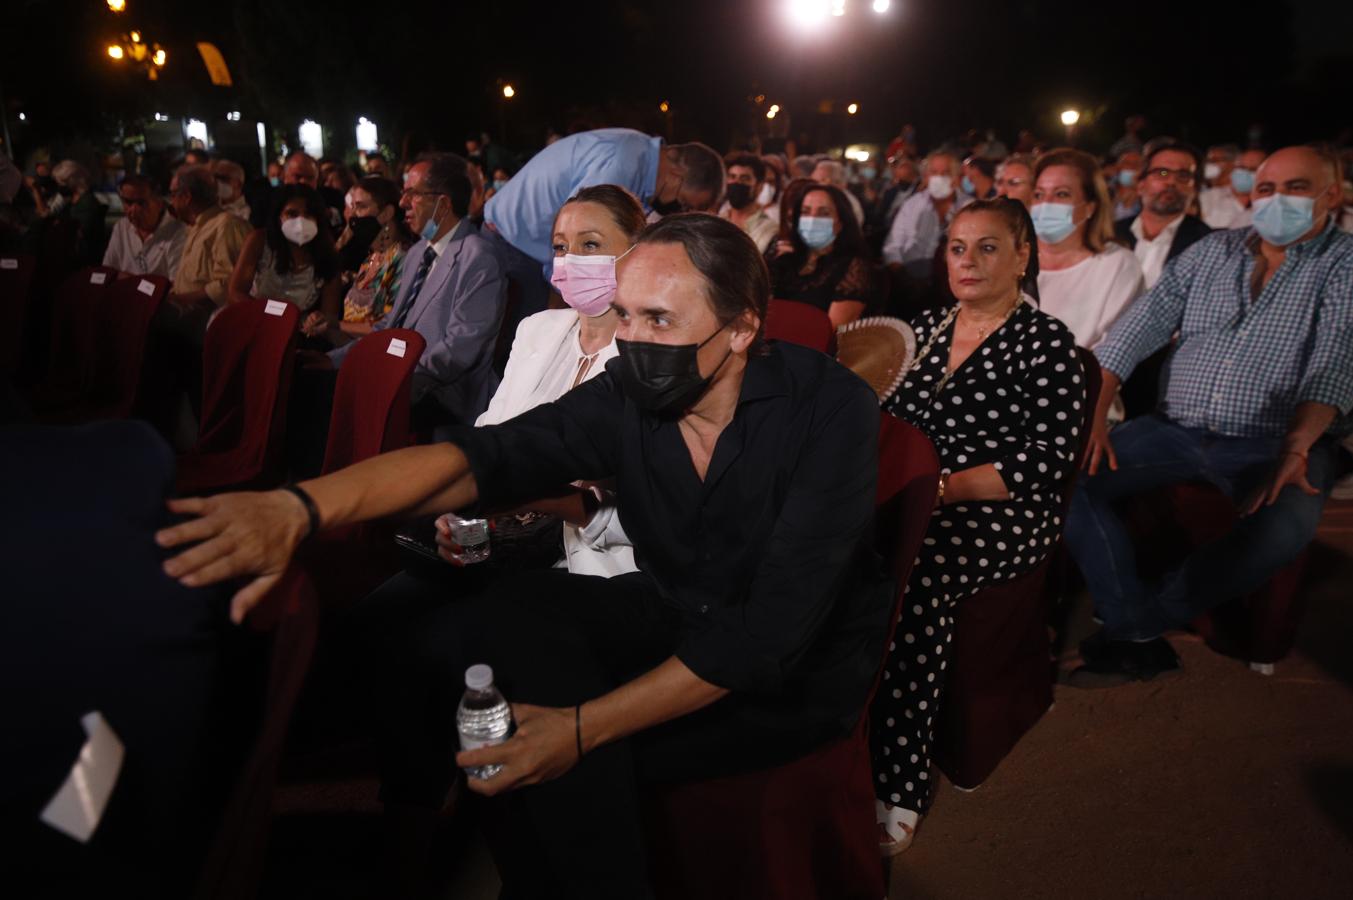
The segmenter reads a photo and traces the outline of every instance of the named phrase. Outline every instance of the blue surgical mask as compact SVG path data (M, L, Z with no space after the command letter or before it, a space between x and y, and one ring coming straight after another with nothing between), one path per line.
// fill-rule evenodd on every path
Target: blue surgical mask
M976 191L975 186L968 175L963 175L960 183L962 191L970 195L975 195Z
M877 172L875 168L871 167L864 167L861 172L862 176L865 181L871 182L877 177Z
M1135 185L1137 180L1137 173L1132 170L1124 169L1117 172L1117 183L1123 187L1131 187Z
M275 188L280 186L281 182L281 178L276 176L272 176L268 178L268 180L271 186Z
M834 221L828 217L801 216L798 225L799 234L809 248L816 250L823 249L834 241Z
M1311 230L1314 224L1315 198L1278 193L1253 200L1253 226L1264 240L1276 246L1285 246L1292 243Z
M495 192L501 191L507 184L507 179L497 179L492 182L492 186Z
M1255 173L1251 170L1240 168L1232 169L1231 178L1231 185L1235 192L1243 194L1248 194L1253 190L1255 179Z
M436 221L436 205L434 205L434 210L420 232L420 236L424 241L433 242L441 225ZM437 205L441 202L439 197Z
M1074 220L1074 206L1070 204L1046 202L1034 204L1029 211L1038 237L1047 243L1054 244L1061 242L1073 233L1077 226Z

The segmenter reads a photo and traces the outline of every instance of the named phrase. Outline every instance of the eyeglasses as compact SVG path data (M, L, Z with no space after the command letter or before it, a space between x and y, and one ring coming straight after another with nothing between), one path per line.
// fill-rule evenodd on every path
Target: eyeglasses
M1164 180L1168 180L1172 179L1179 184L1185 184L1192 183L1196 177L1196 171L1193 169L1172 169L1161 167L1147 170L1147 177L1154 177Z

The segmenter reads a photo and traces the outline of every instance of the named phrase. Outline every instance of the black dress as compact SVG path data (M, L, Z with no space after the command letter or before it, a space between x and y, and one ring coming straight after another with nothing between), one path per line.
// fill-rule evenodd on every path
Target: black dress
M881 689L873 705L872 749L877 799L923 813L930 801L930 747L942 692L955 603L991 583L1009 579L1035 568L1056 542L1064 508L1061 485L1075 463L1086 395L1083 374L1072 333L1059 321L1024 302L963 362L939 391L952 342L953 324L946 326L883 408L928 433L946 473L993 463L1008 488L1009 500L966 502L936 507L910 579ZM918 346L925 348L946 317L943 309L923 313L913 322Z
M875 281L869 262L861 257L827 255L819 259L815 268L807 274L800 273L806 261L800 253L790 253L769 261L773 297L806 303L828 312L832 303L841 300L863 302L868 313L877 305Z

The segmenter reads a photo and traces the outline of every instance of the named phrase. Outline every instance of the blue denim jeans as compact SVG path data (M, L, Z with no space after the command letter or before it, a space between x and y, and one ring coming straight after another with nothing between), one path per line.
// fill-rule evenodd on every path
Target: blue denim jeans
M1201 480L1216 486L1239 508L1271 476L1281 451L1282 438L1234 438L1182 426L1157 414L1125 421L1110 433L1118 464L1116 472L1104 465L1094 477L1082 476L1072 501L1064 538L1086 580L1107 637L1122 640L1146 640L1183 625L1222 602L1251 593L1301 552L1314 536L1325 503L1338 474L1338 446L1326 438L1310 449L1307 478L1322 493L1312 497L1293 485L1284 489L1274 503L1242 519L1222 537L1197 548L1153 590L1144 584L1137 569L1132 542L1115 505L1126 498L1166 486Z

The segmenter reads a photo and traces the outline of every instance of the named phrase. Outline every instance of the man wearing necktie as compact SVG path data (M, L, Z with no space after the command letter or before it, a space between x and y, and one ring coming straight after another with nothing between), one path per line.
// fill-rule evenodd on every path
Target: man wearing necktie
M412 394L416 419L422 424L472 423L486 408L499 380L492 367L493 352L503 317L507 284L500 262L489 243L479 235L467 216L472 191L463 159L452 154L425 154L407 172L401 203L408 225L421 238L405 258L412 271L403 281L390 314L374 328L411 328L426 338L427 346L413 375ZM335 367L341 366L351 343L328 353Z

